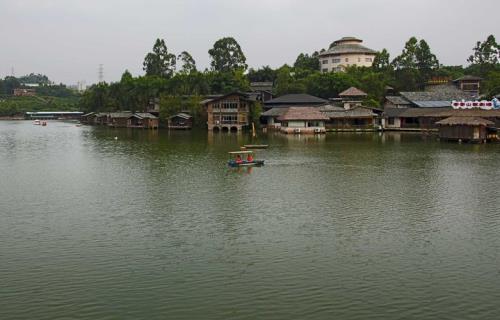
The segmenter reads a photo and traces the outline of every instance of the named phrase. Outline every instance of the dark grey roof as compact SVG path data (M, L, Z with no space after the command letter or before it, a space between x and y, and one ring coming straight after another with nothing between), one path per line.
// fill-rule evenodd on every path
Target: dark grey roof
M203 105L204 105L210 102L215 101L221 100L229 96L233 95L237 95L244 99L247 99L248 101L249 97L247 93L245 93L236 91L223 95L212 95L205 97L207 98L203 100L199 103Z
M252 82L250 85L250 89L253 91L272 91L273 87L273 82Z
M417 102L428 101L446 101L450 102L454 100L466 100L471 98L471 95L460 90L449 88L445 90L433 91L409 92L400 92L401 96L409 101L413 103Z
M447 107L451 107L451 101L413 101L414 104L419 107L424 108L437 108L442 107L440 108Z
M176 114L170 117L170 119L172 119L176 117L178 117L188 120L186 119L190 119L193 117L188 114L184 113L179 113L177 114Z
M327 102L327 100L321 98L306 94L288 94L266 101L265 105L308 105L308 106L316 104L323 104Z
M404 98L400 96L386 96L385 99L389 102L395 105L411 105L411 102L410 102Z
M389 117L398 117L402 114L403 114L410 108L385 108L383 114L384 116Z
M287 112L288 108L278 107L277 109L276 107L262 113L261 116L268 117L277 117L281 116Z
M473 81L480 81L484 79L482 78L477 76L469 75L465 75L457 79L453 80L454 82L461 81L468 81L466 80Z

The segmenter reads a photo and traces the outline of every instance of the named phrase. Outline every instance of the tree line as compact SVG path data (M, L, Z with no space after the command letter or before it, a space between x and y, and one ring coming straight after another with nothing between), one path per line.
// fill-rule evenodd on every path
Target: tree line
M278 96L290 93L306 93L325 98L335 97L342 91L353 85L369 93L365 103L374 107L381 106L388 85L398 91L420 91L431 78L438 77L455 79L464 75L476 75L485 79L482 89L485 95L490 96L500 93L500 46L492 34L486 40L477 42L467 60L468 67L442 65L425 40L412 37L405 44L400 54L392 59L385 48L377 53L372 67L348 67L345 72L323 73L320 70L319 52L299 54L293 65L284 65L276 69L266 66L256 69L248 68L243 50L234 38L229 37L218 40L208 52L210 59L210 68L203 71L198 70L196 62L188 52L184 51L177 55L169 50L164 40L158 38L153 46L152 51L146 54L143 63L144 76L134 77L126 70L119 82L109 83L102 82L92 86L83 95L80 101L81 109L85 111L144 110L151 104L154 99L158 100L164 116L170 115L180 109L197 111L201 97L212 94L221 94L237 91L248 91L250 82L268 81L274 83L274 94Z

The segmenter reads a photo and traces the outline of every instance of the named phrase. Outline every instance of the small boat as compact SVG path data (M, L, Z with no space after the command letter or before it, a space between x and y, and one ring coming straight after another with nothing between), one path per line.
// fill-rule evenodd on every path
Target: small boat
M230 158L229 162L228 160L228 165L231 167L241 167L256 166L260 166L264 165L264 160L254 160L250 161L244 160L242 156L247 155L245 156L252 155L252 160L253 158L253 151L235 151L233 152L229 152Z
M267 149L269 145L259 144L261 145L254 144L256 145L252 144L247 144L240 148L249 149Z
M33 125L41 125L41 124L40 120L34 120L33 123Z
M44 121L40 124L43 126L47 126L47 122L45 121Z

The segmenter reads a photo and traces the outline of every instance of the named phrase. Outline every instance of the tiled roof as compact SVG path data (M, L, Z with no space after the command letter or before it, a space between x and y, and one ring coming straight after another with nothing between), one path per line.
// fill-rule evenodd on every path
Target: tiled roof
M321 112L325 115L330 118L368 118L375 117L378 115L369 109L361 107L351 109L338 111L327 111Z
M483 78L476 76L470 75L466 75L452 81L455 81L453 82L460 81L468 81L466 80L473 81L479 81L483 80Z
M500 117L500 110L467 109L463 110L464 109L440 108L420 108L386 108L384 111L384 116L389 117L400 117L404 118L423 117L450 117L454 116L477 117Z
M494 125L494 122L485 119L480 117L460 116L453 116L455 117L450 117L440 121L436 122L436 124L441 125L458 125L479 126L487 126Z
M386 96L385 99L389 102L395 105L411 105L411 102L410 102L404 98L400 96Z
M127 118L131 116L133 114L130 112L116 112L112 113L109 113L109 116L112 118Z
M362 40L352 37L345 37L341 39L336 41L335 41L333 46L328 50L320 54L320 56L325 56L342 54L353 53L376 54L376 51L368 48L360 44ZM357 43L351 43L355 41Z
M400 92L400 95L404 98L414 103L416 101L446 101L450 102L454 100L461 100L465 99L466 100L471 98L471 95L464 92L458 89L449 87L445 90L433 91L408 92Z
M413 101L414 104L419 107L424 108L428 108L451 107L451 101Z
M339 96L342 97L344 96L349 97L349 96L356 97L367 96L367 93L366 93L359 89L355 87L351 87L346 90L340 93Z
M271 92L273 88L273 82L252 82L250 85L250 89L253 91L267 91Z
M288 108L278 107L277 109L276 107L262 113L261 115L265 117L277 117L281 116L286 113L286 112Z
M319 111L318 108L308 107L291 107L281 116L277 119L280 121L307 120L305 121L322 120L328 120L329 118Z
M177 117L178 117L188 120L186 119L190 119L193 117L188 114L184 113L179 113L177 114L176 114L170 117L170 119Z
M153 119L157 119L157 117L150 113L135 113L134 116L137 116L144 119L148 118Z
M328 112L341 111L345 111L345 108L343 107L331 104L327 104L327 105L320 106L319 109L322 112Z
M316 104L322 104L327 102L327 100L321 98L306 94L288 94L267 101L266 100L265 105L282 104L294 105L299 104L307 105Z

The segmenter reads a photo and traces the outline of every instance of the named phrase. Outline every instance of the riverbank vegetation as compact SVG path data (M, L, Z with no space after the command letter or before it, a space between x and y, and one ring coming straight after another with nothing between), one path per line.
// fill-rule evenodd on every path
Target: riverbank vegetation
M468 66L446 66L440 63L438 58L424 39L410 38L405 44L400 54L392 59L385 48L378 53L372 67L348 67L345 72L329 73L320 72L319 52L299 54L293 65L284 65L276 69L266 66L256 69L248 68L243 50L235 39L229 37L218 40L208 52L210 59L210 68L200 71L194 59L189 52L184 51L177 55L169 50L164 40L158 38L153 46L152 51L146 54L143 63L144 75L134 77L126 70L119 81L111 83L102 82L92 86L78 99L76 94L63 86L47 85L51 82L43 76L32 74L22 81L36 81L41 84L37 91L44 96L52 96L68 100L52 99L58 107L67 107L69 111L77 107L71 103L78 100L78 109L86 112L123 110L138 111L152 109L154 105L159 105L162 118L183 110L189 110L195 117L202 112L200 102L206 96L240 91L245 92L249 90L251 82L269 81L274 83L274 94L278 96L290 93L306 93L324 98L336 97L340 92L352 86L357 87L368 93L366 104L374 107L381 106L388 87L392 87L396 91L420 91L431 78L455 79L465 75L474 75L484 78L482 93L489 98L500 93L500 47L492 34L484 42L478 41L472 50L471 56L467 60ZM38 99L26 99L31 102L25 106L17 99L5 99L0 105L0 110L14 110L41 109L48 104L37 104ZM21 85L19 79L8 77L0 81L0 94L10 92Z
M0 80L0 116L4 117L8 117L21 114L26 112L47 111L77 111L79 108L80 95L73 90L69 89L63 84L54 84L44 75L34 73L17 78L10 76ZM13 96L13 90L22 88L25 88L36 91L36 95L32 96Z
M8 96L2 95L0 98L0 116L7 117L17 116L26 112L49 111L79 111L79 97L75 96L69 97L41 96L23 97Z

